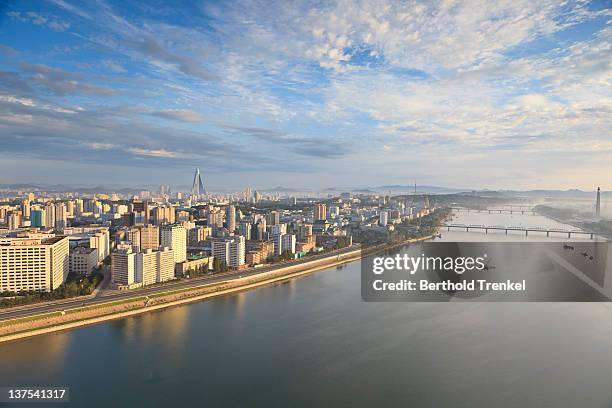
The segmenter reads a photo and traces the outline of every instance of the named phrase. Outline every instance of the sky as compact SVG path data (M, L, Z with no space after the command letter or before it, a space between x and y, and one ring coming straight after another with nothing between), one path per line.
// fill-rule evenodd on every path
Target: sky
M116 1L41 0L0 2L0 183L24 183L147 186L162 184L188 186L198 166L209 188L286 187L317 189L332 187L361 187L415 183L462 188L527 189L612 188L612 5L607 1L502 0L498 1L250 1Z

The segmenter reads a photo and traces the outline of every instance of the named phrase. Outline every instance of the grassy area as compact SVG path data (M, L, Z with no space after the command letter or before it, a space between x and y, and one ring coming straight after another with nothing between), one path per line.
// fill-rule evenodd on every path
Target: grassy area
M81 307L70 309L65 310L66 314L71 314L88 311L94 309L96 309L116 306L129 303L140 301L145 302L146 297L141 296L139 297L130 298L111 302L97 304Z
M4 321L0 321L0 327L4 327L10 325L25 323L45 318L56 317L61 315L61 312L52 312L44 314L28 316L20 318L9 320Z

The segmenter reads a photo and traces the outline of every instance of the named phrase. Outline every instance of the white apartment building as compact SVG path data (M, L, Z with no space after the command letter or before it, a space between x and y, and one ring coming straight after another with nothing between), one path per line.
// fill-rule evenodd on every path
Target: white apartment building
M232 235L232 236L225 238L219 238L212 241L212 255L230 267L234 268L238 268L245 264L245 240L243 236Z
M157 252L150 249L140 252L134 252L131 246L127 245L120 245L119 249L112 254L112 263L111 267L113 284L118 287L131 288L164 282L175 278L175 267L173 250L166 247L161 247Z
M187 257L187 231L183 226L177 225L162 225L160 228L160 245L164 247L170 247L174 252L174 263L180 263L186 261Z
M296 235L290 234L283 234L282 237L282 246L283 252L289 251L290 253L294 254L296 250Z
M273 241L274 245L274 254L277 256L282 254L287 251L290 251L291 253L295 253L296 241L296 235L282 233L277 235L271 236L271 240Z
M112 253L111 258L111 280L114 286L125 286L129 288L134 287L137 282L136 279L136 254L129 245L122 245L118 247L117 251Z
M65 282L69 272L69 242L68 237L62 236L42 239L28 238L0 238L0 291L18 292L23 291L52 291Z

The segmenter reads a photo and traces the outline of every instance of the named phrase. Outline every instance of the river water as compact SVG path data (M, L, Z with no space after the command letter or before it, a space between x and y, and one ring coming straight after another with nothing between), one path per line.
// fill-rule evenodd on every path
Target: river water
M53 385L70 387L72 406L103 407L133 406L274 407L368 407L372 406L481 407L531 406L538 407L608 407L612 405L612 308L606 303L364 303L360 296L360 262L255 290L111 322L0 345L0 386ZM443 240L525 239L524 235L450 232L443 232ZM452 222L494 225L504 224L499 215L460 215ZM551 222L540 216L514 216L512 224Z

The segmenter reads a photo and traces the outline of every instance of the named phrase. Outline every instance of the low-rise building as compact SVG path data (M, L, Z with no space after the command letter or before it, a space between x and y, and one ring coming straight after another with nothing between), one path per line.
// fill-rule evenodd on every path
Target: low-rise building
M246 244L246 250L249 252L259 252L259 260L261 264L271 257L274 256L274 241L248 241Z
M311 251L315 248L315 244L314 240L310 240L309 242L300 242L296 243L296 247L295 252L300 252L307 253Z
M191 259L184 262L176 265L176 273L180 275L186 275L189 271L194 270L201 270L199 271L207 270L211 267L214 259L211 255L211 257L204 256L196 259Z

